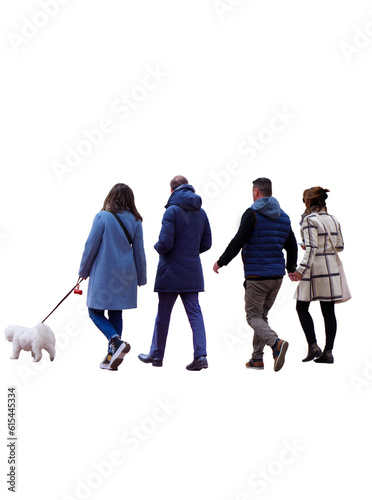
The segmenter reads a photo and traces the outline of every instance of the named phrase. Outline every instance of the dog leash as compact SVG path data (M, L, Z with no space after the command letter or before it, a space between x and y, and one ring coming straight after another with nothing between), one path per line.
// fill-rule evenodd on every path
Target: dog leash
M44 323L50 316L65 300L76 288L77 292L77 293L81 292L80 295L83 292L79 290L79 285L83 280L83 278L80 278L77 283L66 295L57 305L48 315L41 323Z

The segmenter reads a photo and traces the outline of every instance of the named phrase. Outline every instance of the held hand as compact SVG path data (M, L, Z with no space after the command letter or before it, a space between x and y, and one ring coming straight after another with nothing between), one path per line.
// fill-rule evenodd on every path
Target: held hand
M213 267L213 271L218 274L219 274L219 271L220 267L217 263L216 261Z
M297 271L293 272L295 273L288 273L288 275L291 281L294 282L300 281L302 279L302 275Z

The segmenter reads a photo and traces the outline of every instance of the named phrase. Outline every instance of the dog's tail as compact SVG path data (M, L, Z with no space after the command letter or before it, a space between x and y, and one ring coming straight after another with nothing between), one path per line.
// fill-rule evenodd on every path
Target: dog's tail
M52 342L53 345L55 345L55 337L50 327L47 325L43 323L39 323L35 326L39 334L42 339L45 339L46 343L48 343Z

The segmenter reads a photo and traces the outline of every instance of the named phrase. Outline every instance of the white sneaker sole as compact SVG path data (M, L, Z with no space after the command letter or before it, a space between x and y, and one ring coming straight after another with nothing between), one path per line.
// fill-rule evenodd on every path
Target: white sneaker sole
M122 363L124 356L130 351L131 347L128 343L124 342L120 347L115 353L112 358L110 363L108 369L113 370L117 370L118 366Z
M277 372L283 367L285 360L285 355L288 349L289 345L289 343L285 341L284 341L281 346L278 357L277 358L274 365L274 371Z

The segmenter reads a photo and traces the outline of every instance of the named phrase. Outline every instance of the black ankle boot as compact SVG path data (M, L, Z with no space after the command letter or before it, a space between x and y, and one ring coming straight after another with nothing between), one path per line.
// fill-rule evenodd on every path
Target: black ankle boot
M323 355L318 358L313 360L317 363L325 363L330 364L334 363L334 359L332 354L332 350L324 350Z
M301 361L306 362L313 360L315 358L322 356L322 352L316 342L312 344L309 344L308 349L308 353L306 357Z

